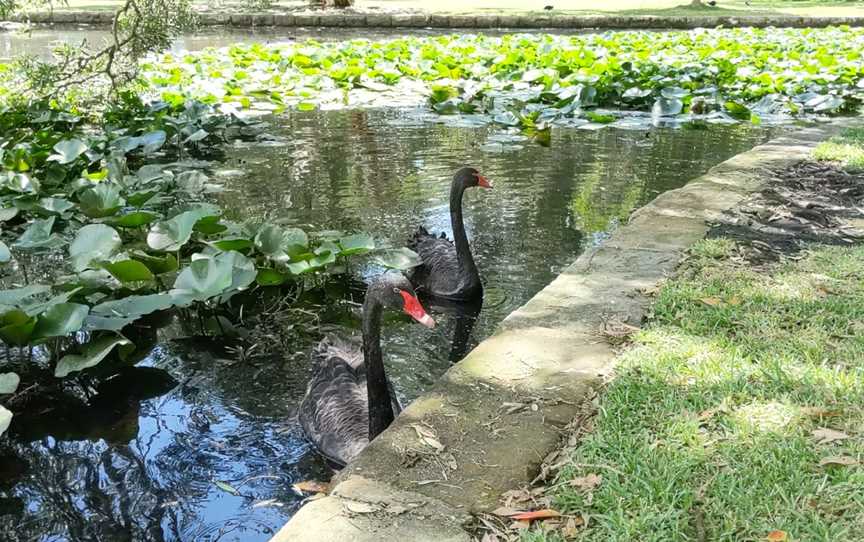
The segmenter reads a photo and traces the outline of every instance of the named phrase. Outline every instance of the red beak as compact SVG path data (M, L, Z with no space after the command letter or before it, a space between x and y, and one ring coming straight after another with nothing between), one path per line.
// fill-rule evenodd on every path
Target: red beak
M477 176L478 180L478 186L480 187L492 189L493 187L491 183L487 178L483 176L478 174Z
M404 301L403 311L423 325L431 329L435 327L435 321L427 314L417 298L403 290L399 290L402 296Z

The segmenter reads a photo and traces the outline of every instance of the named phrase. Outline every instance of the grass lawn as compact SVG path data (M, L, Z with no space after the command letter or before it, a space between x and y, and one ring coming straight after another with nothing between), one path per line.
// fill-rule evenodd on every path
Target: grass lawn
M604 541L754 541L758 540L833 541L864 540L864 262L864 248L819 248L801 261L776 267L772 272L756 272L735 258L736 245L730 240L706 240L696 246L682 274L668 282L657 295L652 324L638 334L635 346L624 354L616 378L603 394L594 430L583 439L559 477L554 504L559 511L581 515L589 526L574 539ZM563 539L556 533L525 533L524 540L553 542Z
M864 129L848 129L838 136L833 137L827 141L820 144L814 151L814 157L820 160L839 162L848 169L855 170L860 170L864 169Z
M355 0L355 8L362 10L392 10L399 11L412 10L433 13L463 14L470 13L520 14L541 12L547 15L566 14L570 15L579 14L659 15L678 16L684 15L777 14L820 16L847 16L864 15L864 0L829 0L825 1L803 0L751 0L748 5L744 0L718 0L718 7L691 8L688 0L611 0L604 2L592 3L572 0L441 0L434 2L415 0ZM120 0L69 0L67 8L59 5L57 9L112 9L121 4ZM300 9L308 6L307 0L282 0L275 3L276 8ZM239 4L236 0L208 4L199 0L200 5L217 9L220 5L229 8ZM547 4L555 8L551 11L542 11Z

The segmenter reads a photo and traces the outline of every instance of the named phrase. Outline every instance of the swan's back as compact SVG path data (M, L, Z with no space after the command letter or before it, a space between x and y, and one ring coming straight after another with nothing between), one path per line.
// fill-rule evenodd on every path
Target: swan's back
M307 436L323 455L342 466L355 457L368 443L369 422L365 367L363 361L362 348L360 342L329 335L318 344L312 353L312 376L299 410L299 421Z
M423 263L409 272L409 279L416 289L434 297L457 299L476 296L482 293L482 285L472 277L464 274L460 265L455 245L442 233L439 238L431 234L421 225L407 244L410 249L417 253Z

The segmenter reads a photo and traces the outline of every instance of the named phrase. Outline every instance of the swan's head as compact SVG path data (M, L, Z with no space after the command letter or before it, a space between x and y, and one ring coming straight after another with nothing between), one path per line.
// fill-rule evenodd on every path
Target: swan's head
M366 296L375 295L383 307L404 312L423 325L429 328L433 328L435 324L434 319L428 315L417 297L412 285L403 275L395 273L387 273L377 278L369 287Z
M468 167L462 167L453 177L466 188L473 187L492 188L491 182L474 168Z

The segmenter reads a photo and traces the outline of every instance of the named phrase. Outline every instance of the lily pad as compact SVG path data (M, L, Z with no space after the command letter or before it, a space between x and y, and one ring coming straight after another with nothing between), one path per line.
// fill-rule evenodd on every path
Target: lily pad
M390 249L383 251L377 255L374 260L377 264L391 269L406 270L421 265L422 261L417 253L408 248L404 248Z
M119 188L111 184L105 183L100 183L94 187L84 191L79 197L79 206L82 212L89 217L94 218L101 218L114 215L125 204L125 200L121 197Z
M70 139L61 141L54 145L53 149L56 153L48 157L48 160L57 162L62 165L71 163L84 153L89 148L87 144L79 139Z
M341 248L341 255L347 256L367 253L375 248L375 243L371 235L361 233L342 238L338 241Z
M33 221L17 240L13 243L13 247L24 250L33 250L57 248L66 243L56 234L51 233L56 218L52 216L46 219L37 219Z
M11 394L16 391L20 382L20 377L15 372L10 372L6 373L0 373L0 394ZM2 434L1 430L0 434Z
M78 372L97 365L107 357L115 347L131 344L127 339L119 336L109 336L92 341L85 346L81 354L73 354L67 355L60 359L55 369L55 377L61 378L65 377L74 372Z
M2 406L0 406L0 435L2 435L8 428L11 422L13 415L9 410Z
M84 321L89 311L89 306L73 303L61 303L51 307L45 312L38 317L33 333L32 339L42 339L52 337L64 337L81 329Z
M298 228L292 228L284 229L277 225L269 224L265 224L258 232L255 238L255 246L270 259L277 262L285 262L291 260L295 256L307 251L308 245L308 236L304 231Z
M73 268L77 273L93 266L93 262L98 262L109 258L122 246L122 241L118 232L109 226L102 224L91 224L81 228L77 233L75 238L70 247L69 252Z
M117 217L112 218L109 222L113 225L125 228L134 228L147 225L155 221L159 216L158 214L147 211L134 211Z
M103 264L104 268L113 276L122 282L129 283L144 281L149 281L155 279L154 275L151 271L144 263L131 259Z
M182 270L175 282L171 295L186 295L197 301L204 301L208 299L244 288L249 285L256 279L257 273L253 262L238 252L230 251L211 257L205 256L194 259L190 265Z
M8 247L4 242L0 241L0 263L8 263L11 259L11 253Z
M147 244L155 250L166 251L177 251L190 240L195 224L200 220L209 216L215 216L219 215L219 210L212 206L203 206L179 214L168 220L156 223L151 229L147 237Z
M0 337L5 343L18 346L23 346L28 344L32 336L36 322L36 318L19 309L15 309L0 315Z

